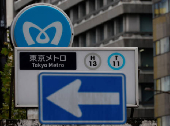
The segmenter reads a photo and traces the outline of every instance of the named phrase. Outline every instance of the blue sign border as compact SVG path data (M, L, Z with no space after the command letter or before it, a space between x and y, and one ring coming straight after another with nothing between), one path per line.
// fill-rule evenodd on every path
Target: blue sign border
M115 53L111 54L108 58L108 63L109 67L113 69L114 70L119 70L123 68L125 64L125 59L123 55L119 53ZM121 67L117 68L116 68L112 66L111 67L110 61L111 57L115 55L118 55L122 57L123 61L123 63Z
M38 75L38 85L39 93L38 91L39 97L39 119L40 123L45 124L125 124L126 122L127 117L126 110L126 76L122 73L73 73L67 72L69 73L65 72L61 73L62 72L43 72ZM120 76L124 77L122 78L124 83L122 83L122 89L124 94L122 94L123 98L121 99L124 99L123 103L125 103L121 106L123 107L122 109L124 110L122 116L123 114L123 120L119 121L120 120L116 121L115 120L113 121L99 121L101 120L97 121L96 120L94 121L89 120L91 121L86 120L88 121L81 120L83 121L77 120L71 120L73 121L67 120L69 121L65 120L63 121L49 120L45 120L45 122L42 118L43 112L42 107L42 103L41 98L44 97L40 95L42 95L42 77L43 75L47 75L51 76L52 75L56 75L54 74L59 74L64 76L73 75L78 75L76 76L85 74L91 75L89 74L94 75L107 75L111 76L110 75L116 76Z

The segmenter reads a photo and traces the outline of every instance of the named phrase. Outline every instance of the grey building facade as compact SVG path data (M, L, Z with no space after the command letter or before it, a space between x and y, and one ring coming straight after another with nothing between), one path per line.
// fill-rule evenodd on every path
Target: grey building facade
M74 31L75 35L73 45L75 47L139 47L139 67L140 71L139 82L139 102L140 104L138 108L135 108L133 117L142 118L154 118L154 93L152 92L145 91L146 87L154 88L153 73L153 58L152 23L152 1L144 0L35 0L21 0L14 2L14 10L16 14L24 7L29 4L39 2L50 3L57 6L65 11L70 18L72 22L74 27ZM130 117L131 110L129 107L127 110L127 117Z
M154 55L154 71L155 91L155 97L154 95L155 101L155 112L154 114L157 119L157 125L160 126L166 126L170 125L170 66L169 60L170 58L170 28L169 30L170 24L169 20L170 18L170 1L168 0L153 0L153 35Z

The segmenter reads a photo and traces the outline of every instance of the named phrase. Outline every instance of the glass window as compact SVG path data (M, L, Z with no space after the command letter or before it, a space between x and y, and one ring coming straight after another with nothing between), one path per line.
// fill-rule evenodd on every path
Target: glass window
M81 36L81 47L86 47L86 33L83 33Z
M154 5L154 17L155 17L159 16L160 12L159 8L159 4L157 3L155 4Z
M161 123L161 118L157 118L157 126L162 126Z
M170 76L166 76L166 77L161 78L161 91L170 91Z
M99 28L99 39L100 41L104 40L104 25L101 25Z
M168 0L162 0L160 3L160 14L163 14L168 13Z
M170 124L170 116L163 116L162 119L162 126L169 126Z
M144 14L146 15L141 14L140 17L140 31L143 32L152 32L152 15L150 14Z
M169 10L170 13L170 0L168 0L169 6L168 4Z
M66 13L69 18L70 16L70 11L68 10L64 12Z
M97 0L97 9L101 8L102 6L103 8L103 0Z
M77 21L78 19L78 6L75 6L73 9L73 21Z
M161 83L160 79L157 79L156 82L156 87L157 93L161 90L160 87L160 81Z
M118 17L117 20L117 33L122 33L123 31L123 17L121 16L122 17Z
M89 0L89 13L93 13L91 12L95 11L95 0Z
M74 37L74 40L72 46L75 47L79 47L79 44L78 37Z
M108 22L108 35L109 37L114 35L114 21L112 20Z
M107 0L107 2L108 4L114 1L115 0Z
M84 0L82 3L81 1L80 7L79 9L81 10L79 10L80 16L79 18L84 17L86 14L86 4Z
M159 55L160 53L160 42L158 41L156 41L156 55Z
M94 28L95 29L91 29L90 34L90 42L91 44L95 44L96 42L96 29Z
M147 104L148 106L148 104L153 105L154 101L154 92L152 91L146 91L145 88L149 88L153 89L153 85L154 87L153 83L147 83L149 84L144 83L146 84L141 84L141 91L142 95L141 93L142 99L142 103L143 105Z
M140 49L143 51L140 51L141 55L141 67L153 67L153 49L151 48L146 48L144 49Z
M162 79L161 77L161 91L163 91L165 87L164 83L166 82L164 82L165 80L164 76Z
M153 43L153 56L156 56L156 43Z
M161 54L169 51L169 37L167 37L160 40L161 51Z

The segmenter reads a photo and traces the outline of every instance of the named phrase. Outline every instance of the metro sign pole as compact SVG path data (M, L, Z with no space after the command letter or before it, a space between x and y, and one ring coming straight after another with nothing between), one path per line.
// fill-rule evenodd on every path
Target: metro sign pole
M6 40L6 36L7 38L6 33L6 0L0 0L0 52L3 46L3 44ZM0 71L2 71L5 63L6 61L6 57L4 56L0 53ZM2 86L2 83L0 79L0 108L2 108L3 99L1 90Z

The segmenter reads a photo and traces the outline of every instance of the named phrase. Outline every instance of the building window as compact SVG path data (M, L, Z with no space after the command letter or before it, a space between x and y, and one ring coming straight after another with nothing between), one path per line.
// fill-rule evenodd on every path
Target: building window
M170 0L163 0L159 2L154 4L153 7L153 12L154 14L153 13L154 17L156 17L169 12L170 10Z
M145 88L149 88L153 89L154 86L153 83L147 83L149 84L144 83L146 84L141 84L141 96L142 100L141 103L143 105L153 105L154 103L154 92L150 91L146 91Z
M155 87L157 91L160 91L161 89L161 81L162 80L158 79L157 78Z
M79 38L78 37L74 37L74 40L72 46L75 47L79 47L79 39L78 41Z
M90 42L91 44L95 44L96 42L96 28L94 28L90 30Z
M67 10L64 12L66 13L69 18L70 16L70 12L71 11Z
M117 20L117 34L120 33L124 32L123 31L123 17L121 16L122 17L118 17Z
M165 53L169 51L169 37L168 37L161 39L160 42L161 50L160 48L161 54Z
M95 0L89 0L89 9L90 13L94 11L95 11Z
M81 43L81 47L86 47L86 33L84 33L80 35L81 41L80 45Z
M74 6L76 7L72 8L73 10L73 22L77 21L78 19L78 6Z
M108 4L114 1L115 0L107 0L107 4Z
M153 56L156 56L156 45L157 44L153 43Z
M170 0L168 0L168 9L169 7L168 11L170 12Z
M81 1L81 4L79 6L79 14L80 12L79 17L80 18L81 18L85 16L86 14L86 4L84 0L82 3Z
M108 22L108 35L109 37L114 36L114 20L112 20Z
M157 118L157 126L162 126L161 123L161 118Z
M170 39L169 37L167 37L162 39L158 41L157 40L154 44L154 47L155 55L157 55L165 53L170 51L170 43L169 39Z
M156 41L156 55L159 55L160 53L160 41Z
M154 17L160 16L159 15L160 13L159 8L159 4L157 2L154 6Z
M168 0L162 0L159 5L160 5L160 14L163 14L168 13Z
M159 79L156 80L155 90L157 90L156 93L161 93L161 91L170 91L170 76L166 76L164 77L163 77Z
M151 48L144 48L139 50L141 59L141 67L143 68L147 68L145 67L150 68L152 69L153 67L153 49Z
M105 40L104 39L104 25L100 25L102 26L99 26L99 35L98 38L99 36L99 41Z
M143 32L152 32L152 15L147 14L149 15L146 14L144 15L140 15L140 31Z
M103 0L97 0L97 9L101 9L99 8L103 7Z
M162 125L160 126L169 126L170 124L170 116L163 116L162 119Z
M166 76L166 77L161 78L161 91L170 91L170 76Z

